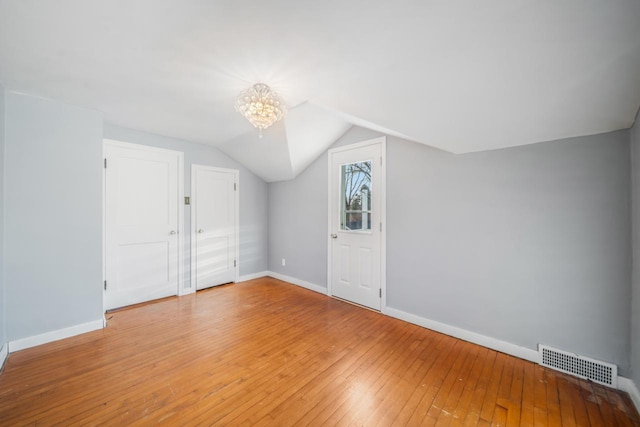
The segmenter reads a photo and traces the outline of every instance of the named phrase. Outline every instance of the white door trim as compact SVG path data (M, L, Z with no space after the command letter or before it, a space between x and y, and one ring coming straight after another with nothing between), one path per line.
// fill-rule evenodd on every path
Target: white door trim
M180 151L172 150L104 138L103 141L103 159L105 159L104 150L107 145L115 147L160 153L161 152L172 154L178 156L177 174L178 181L177 185L178 195L178 259L177 276L178 282L177 295L181 296L186 294L184 287L184 245L184 153ZM103 164L103 250L103 281L107 280L106 275L107 254L106 247L106 193L105 189L106 183L106 169ZM103 288L103 312L106 312L104 290Z
M338 147L328 150L328 173L327 178L328 184L328 204L327 246L328 250L327 255L327 295L332 297L332 241L331 237L332 229L332 182L331 177L332 173L332 154L335 153L373 145L380 145L381 151L381 165L380 172L381 188L380 197L381 205L380 220L382 224L382 228L380 238L380 271L381 301L381 312L386 314L386 301L387 297L386 290L386 136L380 137L344 146Z
M234 204L235 214L234 219L235 245L235 257L236 261L234 283L239 282L240 257L239 252L240 244L239 237L239 195L240 191L239 170L209 166L200 164L191 164L191 193L193 196L194 187L194 183L196 179L196 172L199 170L206 170L215 172L232 173L234 177L234 181L236 185L236 191L234 191ZM187 293L192 293L196 291L194 271L196 271L196 223L196 211L191 204L190 239L191 266L190 271L190 286Z

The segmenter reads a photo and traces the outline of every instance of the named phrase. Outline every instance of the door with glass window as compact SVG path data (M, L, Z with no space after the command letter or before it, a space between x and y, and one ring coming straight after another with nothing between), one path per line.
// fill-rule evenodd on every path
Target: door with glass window
M331 295L377 310L381 310L382 286L382 263L381 254L383 182L381 175L383 148L383 140L376 140L336 149L329 151L330 173L330 249L330 260L329 287Z

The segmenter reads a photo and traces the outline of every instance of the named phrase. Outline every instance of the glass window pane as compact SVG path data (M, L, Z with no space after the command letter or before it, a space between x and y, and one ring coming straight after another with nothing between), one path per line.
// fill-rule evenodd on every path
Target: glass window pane
M358 230L362 229L362 213L350 212L346 214L346 219L343 230Z
M343 165L341 166L341 199L340 218L341 230L371 230L371 161L367 161Z

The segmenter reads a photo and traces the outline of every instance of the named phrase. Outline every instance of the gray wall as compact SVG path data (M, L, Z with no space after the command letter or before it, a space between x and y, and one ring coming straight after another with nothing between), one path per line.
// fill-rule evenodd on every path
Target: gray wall
M4 234L4 159L5 137L5 88L0 84L0 349L7 343L6 324L5 279L5 261L4 243L5 239Z
M632 203L633 253L632 299L631 330L630 338L631 350L631 376L637 387L640 387L640 126L636 118L636 123L631 131L632 175Z
M533 349L543 343L617 364L623 376L629 371L630 263L630 201L629 132L619 132L465 155L454 155L393 137L387 137L387 302L390 307ZM326 287L327 191L327 153L293 181L270 184L269 269ZM369 139L380 135L354 127L336 145ZM280 266L281 257L287 257L287 267Z
M268 188L266 183L216 148L200 144L192 143L111 125L105 123L104 132L105 138L175 150L184 152L185 194L190 196L191 164L199 164L240 170L240 275L246 275L266 271L268 262L267 256L268 244L268 219L266 214L268 210ZM185 285L190 284L190 242L188 234L185 239ZM185 230L189 230L191 217L190 206L184 206Z
M49 100L8 92L6 96L5 187L5 267L7 332L9 341L102 319L102 170L100 166L102 157L102 119L99 113Z
M327 181L328 153L325 152L293 180L269 183L269 270L295 278L304 280L316 285L327 288L327 269L328 185ZM341 146L377 137L381 135L363 128L353 127L331 147ZM282 258L286 258L286 267L281 265Z

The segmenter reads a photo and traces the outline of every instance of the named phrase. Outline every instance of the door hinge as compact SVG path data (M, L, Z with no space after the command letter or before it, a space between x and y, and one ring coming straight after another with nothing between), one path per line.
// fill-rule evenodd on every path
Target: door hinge
M381 299L382 295L382 291L380 287L379 289L379 296Z
M383 163L383 160L381 155L380 160L380 164L382 167Z
M107 288L107 282L108 281L104 280L104 290L108 289Z
M107 160L105 157L104 162L104 167L106 170L107 166Z
M234 267L236 267L237 263L235 259L234 262Z
M380 232L382 232L382 224L380 221L379 228Z
M234 191L237 191L237 185L234 181Z

